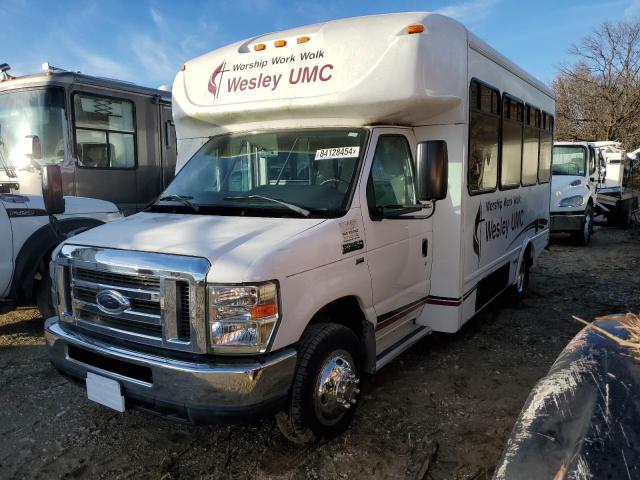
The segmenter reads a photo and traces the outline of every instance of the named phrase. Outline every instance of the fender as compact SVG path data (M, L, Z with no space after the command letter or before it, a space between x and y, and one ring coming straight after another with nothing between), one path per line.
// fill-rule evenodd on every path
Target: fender
M20 305L29 304L33 300L34 278L43 263L48 267L50 253L60 242L49 223L35 231L21 247L15 262L14 276L11 288L11 295ZM59 228L66 234L77 234L105 223L89 217L58 219Z

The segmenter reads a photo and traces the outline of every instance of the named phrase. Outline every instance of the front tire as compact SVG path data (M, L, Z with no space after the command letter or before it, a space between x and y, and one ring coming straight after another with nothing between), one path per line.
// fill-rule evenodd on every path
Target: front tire
M513 296L516 302L522 301L526 295L528 289L530 278L530 270L532 262L530 252L528 249L525 253L519 265L517 274L516 275L516 281L512 288Z
M299 444L309 444L324 439L329 439L339 435L347 429L353 417L357 403L360 365L361 365L361 347L357 337L351 330L341 325L332 323L318 323L310 326L303 335L298 351L297 367L293 382L289 401L285 410L276 415L276 422L283 435L292 442Z
M43 276L36 286L36 300L37 306L44 320L49 318L55 316L55 310L53 304L51 293L52 286L49 271L47 270L42 274Z
M591 205L589 205L586 210L585 217L585 221L582 227L581 231L577 232L574 237L575 240L578 245L585 246L589 244L591 236L593 232L593 209Z

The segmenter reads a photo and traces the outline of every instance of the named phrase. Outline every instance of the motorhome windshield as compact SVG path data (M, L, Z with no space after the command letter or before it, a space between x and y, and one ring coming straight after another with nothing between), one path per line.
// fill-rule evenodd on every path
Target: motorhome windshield
M582 176L586 176L586 163L587 151L585 147L578 145L574 146L555 146L553 149L552 172L553 175L561 175Z
M0 94L0 145L7 160L13 167L18 168L28 167L32 161L42 165L61 162L64 158L64 130L65 118L63 90L58 88L31 90L14 90ZM41 155L25 156L25 137L38 135L41 148Z
M365 131L356 129L330 129L255 133L214 137L205 144L180 171L171 184L152 208L156 210L168 205L178 205L182 208L202 213L233 214L268 216L313 216L332 217L342 215L347 208L355 180L359 160L364 150Z

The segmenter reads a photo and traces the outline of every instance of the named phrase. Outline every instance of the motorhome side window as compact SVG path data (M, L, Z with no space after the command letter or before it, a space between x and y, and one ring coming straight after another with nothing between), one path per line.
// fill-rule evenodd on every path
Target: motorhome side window
M132 102L124 100L85 94L75 94L73 98L74 108L76 153L79 166L90 168L104 168L123 169L134 168L136 163L135 146L135 122Z
M546 183L550 181L551 173L551 167L553 143L553 128L554 120L552 116L546 113L541 113L540 130L540 143L539 166L538 179L540 183Z
M370 208L406 205L413 205L417 203L415 191L415 187L411 153L407 139L402 136L383 136L379 138L372 164L369 186L368 199Z
M514 188L520 186L522 164L524 104L504 94L502 106L502 134L501 145L502 153L501 155L500 184L502 188Z
M470 83L469 154L468 177L469 193L481 193L495 190L497 186L498 174L498 153L500 126L500 97L498 91L475 80Z

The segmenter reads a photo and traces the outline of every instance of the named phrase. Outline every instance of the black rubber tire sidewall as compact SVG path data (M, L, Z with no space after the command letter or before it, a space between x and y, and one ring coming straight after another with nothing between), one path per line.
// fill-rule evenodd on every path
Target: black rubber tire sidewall
M51 291L51 279L49 275L49 271L48 270L43 273L43 277L36 285L36 300L38 309L45 320L56 315L52 300Z
M287 420L290 425L282 425L284 418L278 418L278 424L282 432L291 440L297 443L309 443L324 439L329 439L341 434L347 429L354 415L357 404L346 410L345 415L335 424L331 426L324 425L318 420L314 406L314 393L316 386L317 376L326 358L333 352L337 350L345 350L352 355L358 373L361 368L361 346L355 334L349 329L339 324L327 323L322 323L310 326L300 343L298 354L298 362L292 386L290 399L286 414Z

